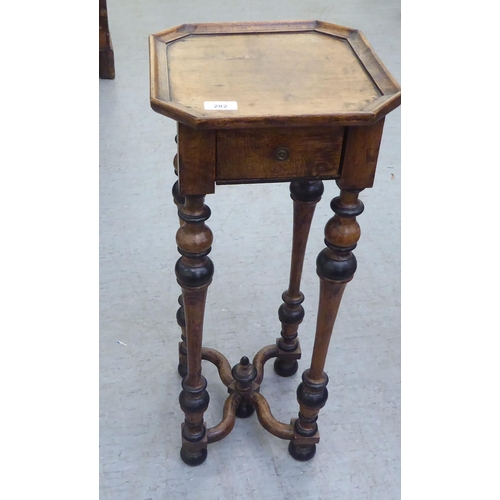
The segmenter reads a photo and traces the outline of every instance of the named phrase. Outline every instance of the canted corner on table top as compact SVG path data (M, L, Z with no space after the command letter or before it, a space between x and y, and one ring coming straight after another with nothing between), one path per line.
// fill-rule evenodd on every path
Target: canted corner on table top
M192 128L197 129L205 122L203 115L198 114L196 110L192 109L187 109L183 106L170 100L166 101L157 95L153 94L153 88L150 95L150 104L152 109L156 112Z
M162 31L151 35L153 39L163 43L168 43L168 42L182 37L187 36L193 32L194 30L192 26L186 24L182 24Z
M398 82L393 76L381 60L370 43L361 31L357 30L347 38L347 40L352 50L378 88L382 95L395 94L402 90Z
M352 28L339 25L322 21L316 20L314 30L319 33L333 36L339 38L347 39L351 35L359 32L359 30Z
M364 112L368 112L373 114L373 122L375 122L395 109L401 104L401 92L399 91L394 93L382 95L370 103L361 110Z

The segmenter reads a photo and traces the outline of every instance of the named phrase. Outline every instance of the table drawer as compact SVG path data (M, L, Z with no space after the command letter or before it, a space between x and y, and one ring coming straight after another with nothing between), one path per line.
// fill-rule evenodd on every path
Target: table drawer
M333 178L338 177L344 131L344 127L307 127L307 128L259 129L247 129L221 130L217 131L217 153L216 182L220 184L237 182L284 181L299 177L318 178Z

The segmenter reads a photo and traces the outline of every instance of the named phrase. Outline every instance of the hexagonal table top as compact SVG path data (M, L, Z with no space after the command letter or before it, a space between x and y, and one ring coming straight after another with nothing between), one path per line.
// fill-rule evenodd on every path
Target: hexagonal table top
M233 23L183 25L150 36L151 104L155 111L194 128L208 129L275 126L350 125L372 124L400 104L400 87L380 61L363 35L356 30L318 21L299 22Z

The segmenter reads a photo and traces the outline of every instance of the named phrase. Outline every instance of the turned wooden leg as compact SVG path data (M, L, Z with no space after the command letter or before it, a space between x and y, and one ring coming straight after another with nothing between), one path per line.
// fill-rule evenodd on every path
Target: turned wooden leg
M300 344L298 338L298 328L304 317L304 309L301 305L305 297L300 290L300 286L305 252L312 219L317 202L321 199L324 190L323 181L313 181L298 180L290 182L290 190L294 208L292 250L289 285L287 290L282 294L283 303L280 307L278 313L282 325L281 338L277 339L278 355L274 365L274 369L278 375L285 377L295 374L298 368L298 360L301 356Z
M327 385L328 381L324 368L330 340L343 292L347 283L352 279L356 269L356 259L352 252L360 236L360 229L355 217L362 213L364 206L358 199L359 191L341 189L340 196L332 199L331 206L336 215L327 222L325 229L325 242L327 247L317 256L317 273L320 279L320 295L315 339L310 368L303 373L302 381L297 390L297 398L300 406L299 417L295 422L295 435L289 446L289 452L297 460L308 460L314 456L316 449L315 442L319 441L318 427L316 423L320 409L325 405L328 397Z
M180 306L176 315L177 322L181 330L181 340L178 347L179 355L178 372L180 376L184 378L187 373L187 352L186 347L185 324L185 318L182 294L178 297L178 302ZM179 184L177 180L172 187L172 194L174 202L178 209L178 210L182 210L186 199L179 193ZM177 161L178 155L176 154L173 161L175 174L177 175ZM179 216L180 227L185 223Z
M201 375L202 359L202 338L204 313L207 290L213 275L213 264L208 256L213 239L211 230L204 224L210 215L210 210L204 203L204 196L190 196L185 196L185 203L179 215L183 222L177 233L177 243L181 258L176 262L175 271L177 280L182 289L182 293L185 322L185 335L187 372L182 382L182 390L179 397L180 406L185 414L185 421L182 426L182 437L181 458L187 465L200 465L207 457L207 434L203 415L209 404L206 379Z
M183 378L187 375L187 355L186 340L185 319L184 306L182 294L178 297L178 302L180 306L177 312L176 316L177 322L181 330L181 340L178 345L179 359L178 367L178 371L179 375Z

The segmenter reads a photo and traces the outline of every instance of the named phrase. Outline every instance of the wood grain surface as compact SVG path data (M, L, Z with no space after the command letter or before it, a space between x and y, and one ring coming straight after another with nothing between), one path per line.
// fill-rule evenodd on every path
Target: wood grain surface
M333 125L348 126L374 123L400 104L400 87L381 62L364 36L357 30L318 21L297 21L293 22L222 23L182 25L150 36L151 105L154 110L193 128L208 129L291 126ZM237 109L205 109L205 101L232 101L237 103Z
M192 35L173 42L166 46L171 100L191 109L201 116L209 117L216 113L218 117L241 117L250 115L264 117L286 114L292 116L321 112L325 114L332 114L360 110L380 96L380 92L355 55L347 41L316 32L303 33L265 33L250 35ZM211 111L204 110L204 101L237 101L238 109L234 111L215 110Z
M291 180L295 178L335 178L339 169L341 149L344 131L343 127L326 127L322 128L312 127L298 128L281 128L274 130L267 129L229 130L222 130L217 132L217 182L221 184L234 182L265 181L278 181ZM277 157L277 151L281 148L285 148L289 155L281 161Z

